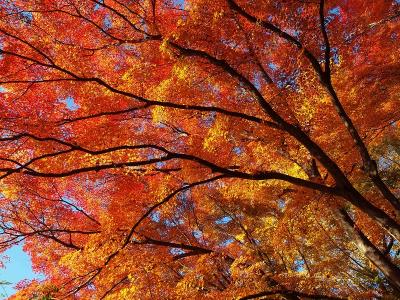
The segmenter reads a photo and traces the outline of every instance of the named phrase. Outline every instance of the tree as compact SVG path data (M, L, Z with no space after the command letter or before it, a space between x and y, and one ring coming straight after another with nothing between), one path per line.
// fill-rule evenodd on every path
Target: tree
M44 274L45 280L20 284L14 299L51 299L55 297L74 299L254 299L269 296L274 299L362 299L399 296L400 286L399 254L400 250L399 153L399 29L400 3L396 1L301 1L253 1L223 0L179 1L75 0L55 1L0 1L1 131L0 143L1 175L0 234L2 251L23 242L25 250L31 255L34 269Z

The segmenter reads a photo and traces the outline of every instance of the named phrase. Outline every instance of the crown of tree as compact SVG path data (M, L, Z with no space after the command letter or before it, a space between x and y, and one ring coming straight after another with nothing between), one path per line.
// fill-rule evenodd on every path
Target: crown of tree
M43 279L20 282L12 299L396 299L400 296L400 234L399 135L400 1L322 0L251 1L237 0L162 1L152 0L40 0L0 0L0 250L4 251L20 243L31 257L33 269L43 274Z

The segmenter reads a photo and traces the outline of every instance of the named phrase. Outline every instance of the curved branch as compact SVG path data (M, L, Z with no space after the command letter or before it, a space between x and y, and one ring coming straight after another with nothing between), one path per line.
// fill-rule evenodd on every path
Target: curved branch
M51 57L39 49L31 43L19 37L4 30L0 28L0 33L2 33L7 36L16 40L17 40L22 43L25 44L36 52L47 60L50 64L54 64L54 62Z
M144 241L137 242L137 243L135 241L135 244L147 244L155 245L165 247L176 248L188 251L182 254L181 254L174 257L174 261L185 257L196 255L200 255L207 254L214 252L213 250L208 249L198 246L190 245L179 243L172 242L159 240L154 239L149 237L145 237Z
M169 201L178 194L183 191L185 191L193 187L209 183L226 177L225 175L219 175L214 177L200 181L189 184L176 190L164 198L164 199L150 207L135 223L130 230L124 242L121 247L108 256L103 266L96 269L91 272L96 272L90 279L86 281L84 286L78 288L78 290L90 283L103 269L106 266L110 263L115 256L129 244L131 243L132 236L133 236L137 227L156 209Z
M310 62L318 75L321 82L331 97L334 106L343 122L346 126L354 141L362 157L365 169L374 183L389 202L395 207L397 212L400 212L400 202L384 183L378 174L376 162L372 160L366 147L358 133L354 125L341 104L330 80L327 80L325 74L314 55L309 51L296 39L269 22L261 21L246 12L245 10L238 6L234 0L227 0L231 8L251 22L255 24L259 24L265 28L277 34L300 49L302 49L304 54ZM283 121L284 123L270 115L273 120L282 126L282 128L294 137L307 148L314 157L318 159L321 163L334 178L338 185L346 189L348 194L345 198L351 203L375 219L379 224L385 228L395 236L397 240L400 240L400 225L392 218L384 212L370 203L368 200L357 191L334 161L300 129ZM259 99L259 93L255 87L250 88ZM245 77L243 83L248 81ZM234 77L238 77L237 71ZM218 61L213 63L218 65Z
M72 122L98 117L105 115L114 115L132 112L137 110L149 108L155 106L184 110L204 112L214 112L229 116L234 117L264 125L278 130L282 130L279 124L254 116L235 111L231 111L223 108L211 106L206 106L187 104L181 104L165 101L160 101L148 99L123 90L116 89L101 79L97 78L91 78L81 77L67 70L38 62L28 57L7 51L3 51L4 53L3 54L13 55L26 60L32 61L46 67L53 68L72 76L72 78L60 78L36 80L16 80L0 81L0 84L13 84L17 83L36 84L51 82L69 81L88 82L94 82L106 88L114 93L134 99L140 102L144 103L144 105L140 107L117 111L104 112L92 115L74 118L75 119L67 119L59 121L59 125L61 125ZM0 55L2 52L0 48Z
M235 11L252 23L258 24L268 30L273 32L288 42L292 44L302 51L306 58L308 59L316 73L320 76L324 73L319 63L317 58L312 54L310 50L305 47L299 40L287 33L272 23L260 20L253 16L248 13L242 8L233 0L227 0L229 5L231 9Z
M31 169L22 171L24 174L37 177L65 177L85 172L96 171L125 167L146 165L177 159L186 160L198 163L203 166L208 168L213 172L217 172L231 178L235 178L251 180L269 180L273 179L285 181L296 185L332 194L333 195L341 196L344 193L340 189L327 186L310 181L273 171L261 171L254 173L248 173L230 169L229 167L222 167L212 162L193 155L182 153L173 152L161 146L151 144L133 145L126 145L113 147L100 150L92 150L84 148L78 145L55 138L49 137L40 137L27 133L23 133L13 136L0 138L0 141L12 141L27 137L31 138L38 141L49 141L58 143L62 145L70 147L70 149L62 152L56 152L56 154L74 151L81 151L93 155L98 155L123 150L152 149L166 153L163 157L139 161L135 161L107 164L80 168L58 173L42 172ZM22 166L30 165L30 161ZM48 154L47 157L52 154Z
M324 9L325 4L325 0L320 0L319 10L320 26L322 33L324 41L325 47L325 71L324 69L325 77L326 75L330 81L331 72L330 67L330 45L325 24Z
M289 290L276 290L274 291L267 291L242 297L241 296L240 300L245 300L261 298L263 297L275 295L279 295L295 297L296 300L298 297L302 297L310 299L339 300L343 300L347 299L347 298L331 296L321 295L310 294L306 293Z
M369 259L385 276L391 284L396 290L400 292L400 269L387 258L370 240L366 237L362 231L355 229L355 223L345 209L340 210L340 214L342 218L342 223L348 232L351 233L355 243L365 257Z
M197 186L213 182L223 178L224 178L228 177L225 175L219 175L214 177L200 181L194 182L190 184L184 186L174 191L164 198L164 199L150 207L135 223L131 228L130 232L128 234L122 247L123 248L131 242L131 239L135 231L144 220L155 210L159 207L168 202L174 197L178 194L182 192L190 189Z
M324 40L325 48L325 71L321 81L325 87L339 116L352 138L361 156L363 163L363 170L365 171L382 194L396 209L397 213L400 214L400 200L394 195L383 181L378 172L377 164L371 157L369 152L356 127L342 105L338 97L331 81L330 58L330 44L325 24L324 9L325 0L320 0L320 7L319 11L320 19L320 25Z

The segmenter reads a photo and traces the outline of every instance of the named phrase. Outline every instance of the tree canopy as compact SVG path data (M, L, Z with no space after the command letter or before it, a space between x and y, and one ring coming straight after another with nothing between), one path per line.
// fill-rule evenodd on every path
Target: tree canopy
M0 251L21 243L32 259L33 269L43 274L44 280L22 281L12 299L397 299L400 295L400 122L400 46L400 1L382 0L315 0L255 1L233 0L134 0L0 0Z

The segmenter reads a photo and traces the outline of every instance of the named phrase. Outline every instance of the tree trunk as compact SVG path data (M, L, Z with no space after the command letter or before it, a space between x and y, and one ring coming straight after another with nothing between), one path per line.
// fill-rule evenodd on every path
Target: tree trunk
M400 269L395 265L372 243L369 240L362 232L354 228L354 222L345 210L340 210L341 218L342 223L347 231L351 234L358 248L364 256L370 260L385 276L390 283L393 288L400 292Z

